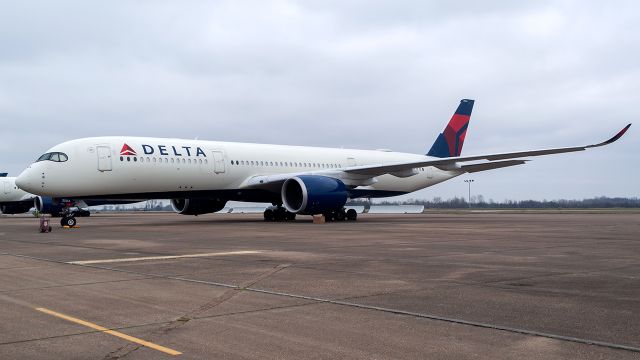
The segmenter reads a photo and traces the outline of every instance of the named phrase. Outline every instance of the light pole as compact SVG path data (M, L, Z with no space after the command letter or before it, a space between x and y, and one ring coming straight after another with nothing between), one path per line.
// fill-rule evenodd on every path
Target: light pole
M475 181L472 179L467 179L463 181L467 183L468 183L468 189L469 208L471 208L471 183Z

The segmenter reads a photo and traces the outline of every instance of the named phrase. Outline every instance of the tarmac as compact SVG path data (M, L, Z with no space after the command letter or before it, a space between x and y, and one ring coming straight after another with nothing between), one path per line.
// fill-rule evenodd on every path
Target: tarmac
M310 216L288 223L264 223L259 215L214 214L195 217L172 214L95 214L88 218L79 218L79 228L64 229L54 222L52 233L38 233L38 219L27 216L0 216L0 359L513 359L640 359L640 213L593 212L557 213L464 212L409 215L363 214L357 222L312 224Z

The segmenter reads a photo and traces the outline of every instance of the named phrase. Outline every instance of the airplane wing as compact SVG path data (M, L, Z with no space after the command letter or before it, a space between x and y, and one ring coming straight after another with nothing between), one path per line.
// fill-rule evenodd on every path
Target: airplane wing
M376 165L366 165L347 168L342 170L347 173L362 175L378 176L378 175L398 173L419 167L434 166L444 170L464 170L465 165L461 163L484 160L489 162L474 165L486 165L488 170L495 168L487 165L491 163L506 165L501 167L518 165L523 163L507 162L509 165L504 162L495 162L498 160L508 160L521 158L573 152L581 151L610 144L616 141L624 135L626 131L630 128L631 124L628 125L611 138L603 142L596 144L583 146L543 149L481 155L452 157L446 158L428 158L423 161ZM482 167L467 167L481 172Z
M591 145L533 150L491 154L442 158L425 157L425 161L404 162L388 164L355 166L341 169L321 170L284 174L252 176L244 181L240 188L259 188L277 192L284 181L292 177L302 175L318 175L331 177L343 180L350 185L369 185L368 182L374 177L387 174L403 177L411 176L417 174L414 169L422 167L433 166L443 170L459 171L471 173L490 170L524 164L530 160L522 160L522 158L581 151L610 144L616 141L624 135L631 125L629 124L614 136L603 142Z

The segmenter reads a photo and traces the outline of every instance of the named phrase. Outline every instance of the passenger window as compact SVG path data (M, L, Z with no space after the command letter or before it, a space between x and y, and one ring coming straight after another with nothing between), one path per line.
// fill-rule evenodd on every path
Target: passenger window
M208 160L206 158L204 161L205 164L208 164Z
M154 164L155 163L157 162L157 158L154 157L153 160Z
M120 156L120 161L124 161L124 160L123 156Z
M127 157L127 161L130 162L131 160L131 158L129 157Z
M134 159L134 162L137 162L137 157L132 158Z

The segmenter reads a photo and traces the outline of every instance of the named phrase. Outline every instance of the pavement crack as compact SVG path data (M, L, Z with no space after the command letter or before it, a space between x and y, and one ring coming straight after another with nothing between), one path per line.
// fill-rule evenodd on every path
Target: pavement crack
M104 359L102 360L113 360L122 359L128 356L129 355L142 347L142 345L132 344L130 343L123 346L122 346L115 350L110 352L102 358Z

